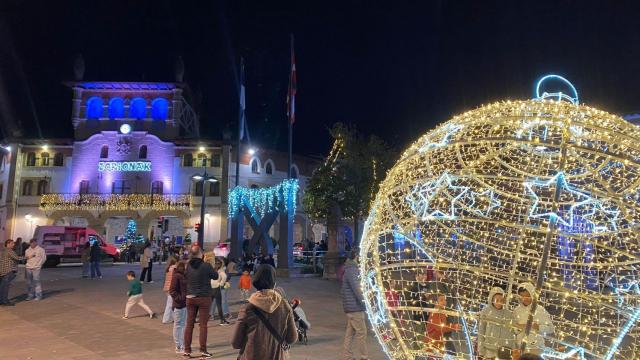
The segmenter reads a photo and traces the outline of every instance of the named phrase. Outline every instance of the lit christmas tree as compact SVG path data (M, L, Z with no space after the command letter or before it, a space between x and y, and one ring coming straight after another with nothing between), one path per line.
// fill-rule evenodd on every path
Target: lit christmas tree
M125 235L128 243L133 243L136 239L137 226L135 220L131 219L128 223Z

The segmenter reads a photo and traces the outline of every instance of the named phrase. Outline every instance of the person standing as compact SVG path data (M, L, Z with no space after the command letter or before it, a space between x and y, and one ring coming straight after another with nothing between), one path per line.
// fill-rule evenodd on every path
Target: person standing
M172 276L169 292L172 299L173 319L173 335L175 346L175 352L179 354L184 353L185 348L184 339L184 333L187 314L186 303L187 290L186 279L184 274L185 270L185 262L178 262Z
M350 252L344 267L344 273L341 291L343 299L343 308L347 318L347 326L345 334L343 350L343 359L361 359L359 360L368 359L368 353L366 345L367 327L366 327L364 299L360 285L357 264L356 260L359 250L354 248ZM356 350L357 357L354 357L353 348Z
M40 276L41 269L46 260L46 254L44 249L37 244L37 239L33 238L30 242L29 248L25 252L25 257L27 260L26 267L27 296L26 301L34 300L38 301L42 299L42 286Z
M246 268L240 278L239 282L239 286L241 293L241 298L243 302L247 301L249 298L251 287L251 277L249 274L248 268Z
M5 241L4 247L0 253L0 306L14 306L14 304L8 300L9 289L12 281L15 279L16 275L18 262L24 260L24 257L17 255L13 249L15 245L14 241L10 239Z
M281 360L288 359L287 347L296 341L298 336L292 308L280 293L275 290L276 274L275 268L267 264L263 264L257 267L253 279L253 285L258 291L251 295L248 304L241 307L232 340L232 347L240 350L237 360L259 360L266 359Z
M90 267L90 256L91 246L89 242L86 242L81 252L81 257L80 257L82 265L82 278L86 278L89 277Z
M187 319L184 337L184 356L191 357L192 348L191 346L196 315L199 317L199 343L202 358L211 358L213 355L207 351L207 324L211 307L211 298L212 294L210 281L218 279L218 274L209 263L203 261L203 253L200 247L196 246L192 246L190 253L190 258L186 271L187 293Z
M478 354L485 359L512 359L512 350L515 346L515 334L513 326L513 313L505 307L505 291L499 287L493 287L489 293L487 306L479 313L479 319L477 343Z
M152 275L153 261L154 255L151 246L151 242L147 241L144 246L140 261L141 266L142 270L140 277L140 282L144 281L146 274L146 283L153 283L152 279Z
M211 319L215 318L214 317L214 313L217 307L220 320L220 326L225 326L230 324L225 318L222 305L222 288L225 286L227 277L225 273L223 264L220 260L216 259L215 264L214 270L218 273L217 279L211 280L212 296L212 304L210 314Z
M165 272L165 278L163 286L163 290L167 296L166 306L163 314L162 323L167 324L172 322L173 313L172 308L173 299L169 293L169 289L172 281L173 271L174 273L178 261L175 257L171 257L168 262Z
M97 276L100 279L102 279L102 275L100 269L100 263L102 255L102 250L97 240L92 245L90 251L90 259L91 279L93 279Z

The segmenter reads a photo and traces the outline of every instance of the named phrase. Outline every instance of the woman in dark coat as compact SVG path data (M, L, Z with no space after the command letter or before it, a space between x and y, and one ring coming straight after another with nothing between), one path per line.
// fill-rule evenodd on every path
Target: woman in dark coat
M288 352L284 350L282 345L294 343L298 337L292 309L285 299L275 289L275 270L271 265L263 264L258 267L253 277L252 284L258 291L251 295L248 305L242 307L239 313L232 341L233 348L240 350L239 360L260 360L265 359L284 360L289 358ZM274 328L276 334L272 334L266 325L265 320ZM264 321L260 319L259 314L263 317Z
M90 252L90 259L91 277L92 279L96 277L103 278L100 270L100 263L102 255L102 250L98 242L96 240L91 247Z

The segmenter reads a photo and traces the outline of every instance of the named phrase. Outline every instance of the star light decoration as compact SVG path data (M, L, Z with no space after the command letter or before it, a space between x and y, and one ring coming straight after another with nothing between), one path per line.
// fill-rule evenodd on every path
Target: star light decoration
M507 306L512 309L518 305L516 291L521 282L540 283L538 303L548 311L555 327L555 333L545 335L544 355L546 359L640 359L640 240L640 129L617 116L577 103L579 97L571 85L568 91L543 91L539 84L537 97L532 100L497 102L459 115L420 138L404 152L381 185L365 225L360 250L361 281L367 312L378 340L390 359L416 360L428 357L473 359L477 354L478 314L486 306L489 289L500 285L507 293ZM435 312L433 294L445 292L447 321L460 323L462 330L447 337L456 354L447 354L427 337L428 317ZM511 330L518 331L513 323L508 323ZM426 279L417 279L418 274L425 274Z

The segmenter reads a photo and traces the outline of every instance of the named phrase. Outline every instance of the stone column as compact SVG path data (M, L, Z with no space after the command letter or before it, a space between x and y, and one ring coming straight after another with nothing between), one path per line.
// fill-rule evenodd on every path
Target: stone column
M83 89L79 87L73 87L72 111L72 123L75 131L76 130L81 120L80 117L80 110L82 99L82 95Z

